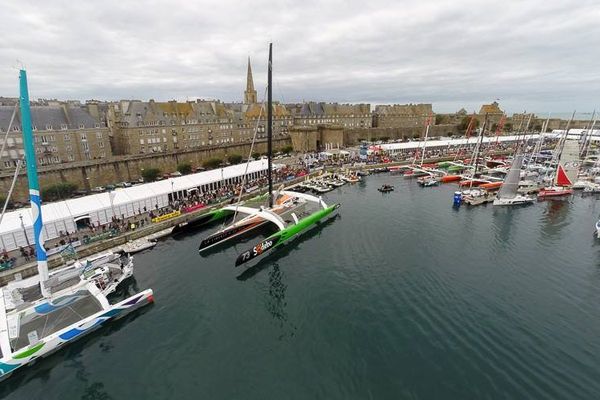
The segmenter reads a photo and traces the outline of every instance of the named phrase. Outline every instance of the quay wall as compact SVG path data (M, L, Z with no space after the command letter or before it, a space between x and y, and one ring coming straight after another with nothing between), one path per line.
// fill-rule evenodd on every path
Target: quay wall
M142 169L159 168L163 174L177 171L177 164L188 163L194 166L201 166L202 161L212 158L219 158L223 159L232 154L239 154L246 158L249 154L251 143L217 146L183 151L131 156L116 156L109 160L93 160L49 167L42 167L38 169L40 183L42 190L52 184L69 182L76 184L79 190L89 191L94 187L107 185L125 181L134 181L140 179ZM18 178L11 198L11 202L28 202L28 188L26 175L24 167ZM13 177L14 172L0 173L0 192L8 193ZM275 151L291 144L291 140L287 138L273 139L273 147ZM256 143L253 152L266 153L268 144L264 140Z

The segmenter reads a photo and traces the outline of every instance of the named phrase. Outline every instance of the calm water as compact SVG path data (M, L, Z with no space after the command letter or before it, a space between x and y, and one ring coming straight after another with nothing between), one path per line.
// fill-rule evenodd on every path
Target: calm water
M312 232L252 276L237 277L241 271L232 267L237 254L248 247L248 243L200 258L196 247L206 231L177 240L171 239L136 257L136 286L154 288L156 303L134 317L104 329L1 384L0 396L9 399L269 399L403 399L589 399L600 398L600 245L592 238L593 225L600 212L596 199L577 197L569 201L539 203L525 208L501 209L490 207L451 209L453 186L424 189L402 178L380 175L355 186L346 186L327 195L330 201L341 201L340 217ZM396 184L396 191L384 196L375 190L384 182Z

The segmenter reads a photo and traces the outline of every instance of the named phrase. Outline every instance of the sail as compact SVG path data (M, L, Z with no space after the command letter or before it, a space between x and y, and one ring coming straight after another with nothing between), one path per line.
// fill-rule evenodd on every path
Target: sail
M517 154L514 158L513 162L509 171L498 193L498 198L503 199L510 199L514 198L517 194L520 177L521 168L523 160L523 154Z
M565 171L562 166L562 165L558 164L557 171L555 180L555 184L558 186L572 186L572 182L568 177Z
M563 146L563 149L560 155L559 163L555 179L555 184L558 186L570 186L576 181L579 168L579 146L577 141L573 140L566 140Z

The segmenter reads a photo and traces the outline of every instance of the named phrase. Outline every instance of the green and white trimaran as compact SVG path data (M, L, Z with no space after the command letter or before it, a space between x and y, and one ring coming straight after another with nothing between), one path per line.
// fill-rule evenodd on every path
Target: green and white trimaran
M338 208L340 204L327 205L321 198L306 194L288 191L283 191L279 194L287 195L307 204L312 203L318 205L319 209L300 218L294 211L290 212L288 218L284 219L276 213L271 211L273 204L272 165L272 43L269 48L268 76L267 99L267 122L268 154L269 202L270 208L260 210L257 214L266 220L275 224L279 231L270 236L252 248L240 254L236 260L236 267L265 256L273 250L278 248L290 242L303 233L315 226L320 222L333 216Z

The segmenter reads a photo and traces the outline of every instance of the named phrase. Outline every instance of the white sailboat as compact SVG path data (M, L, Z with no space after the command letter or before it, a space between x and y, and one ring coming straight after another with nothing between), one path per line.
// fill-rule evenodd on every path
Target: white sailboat
M517 154L514 158L509 171L496 197L493 202L493 205L498 206L502 206L519 205L531 203L535 200L535 197L529 195L518 193L521 169L524 157L523 154Z
M23 135L32 212L34 219L34 233L39 276L15 282L2 288L0 298L0 380L6 379L19 369L62 348L66 344L74 341L101 327L108 322L122 317L136 309L153 302L153 293L151 289L145 290L115 304L111 304L106 296L125 278L131 276L133 266L131 257L123 264L116 263L117 257L112 253L107 253L61 269L52 273L48 271L46 252L43 246L41 205L31 122L26 72L20 70L20 94L22 129Z

